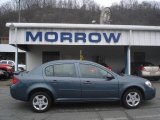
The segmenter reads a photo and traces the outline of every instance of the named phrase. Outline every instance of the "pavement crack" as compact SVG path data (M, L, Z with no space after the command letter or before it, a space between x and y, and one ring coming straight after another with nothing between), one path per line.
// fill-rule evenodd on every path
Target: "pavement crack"
M131 117L125 110L124 112L125 114L128 119L129 120L134 120L133 117Z
M98 115L99 120L105 120L103 118L97 110L96 114Z

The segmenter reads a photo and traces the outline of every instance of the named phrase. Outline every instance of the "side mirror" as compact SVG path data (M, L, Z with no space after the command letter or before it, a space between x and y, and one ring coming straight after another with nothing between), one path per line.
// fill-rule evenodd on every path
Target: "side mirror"
M110 74L106 74L108 75L105 75L105 79L109 81L115 78L114 77L114 76Z
M112 76L108 76L106 77L109 82L111 80L115 78Z

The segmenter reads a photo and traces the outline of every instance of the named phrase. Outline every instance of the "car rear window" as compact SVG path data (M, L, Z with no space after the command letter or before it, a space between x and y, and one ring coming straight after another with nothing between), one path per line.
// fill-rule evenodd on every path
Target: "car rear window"
M144 66L154 66L154 64L150 63L145 63Z
M137 62L139 63L132 63L132 66L154 66L154 64L147 62L139 62L141 63Z
M145 66L153 66L153 64L151 63L141 63L138 65Z
M3 64L7 64L7 61L1 61L0 63Z

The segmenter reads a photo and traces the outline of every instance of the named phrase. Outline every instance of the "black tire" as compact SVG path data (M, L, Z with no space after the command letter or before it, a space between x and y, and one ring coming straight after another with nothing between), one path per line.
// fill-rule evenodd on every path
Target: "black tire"
M6 70L5 74L5 78L8 79L10 78L10 75Z
M131 89L127 90L124 94L122 98L122 103L124 107L130 109L134 109L140 106L143 100L142 94L141 91L140 91L136 89Z
M52 100L51 102L51 98L47 93L43 92L38 92L34 93L31 97L29 103L30 101L30 105L33 111L40 113L42 113L48 111L51 106ZM37 97L39 100L40 101L37 101ZM39 105L34 105L34 103L37 104ZM38 108L41 106L43 108ZM44 99L44 100L41 99L45 98ZM47 105L44 105L45 104Z

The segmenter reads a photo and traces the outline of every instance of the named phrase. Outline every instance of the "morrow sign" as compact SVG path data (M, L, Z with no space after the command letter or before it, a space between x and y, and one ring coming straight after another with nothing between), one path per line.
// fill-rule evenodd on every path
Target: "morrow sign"
M121 33L111 33L101 32L103 33L97 32L91 32L87 33L83 32L38 32L34 33L30 31L26 31L26 42L46 42L55 43L59 42L62 43L67 42L71 43L75 42L75 43L79 42L86 43L86 42L93 43L98 43L102 42L103 39L106 43L112 43L110 42L117 43L118 43L120 39L121 35Z

